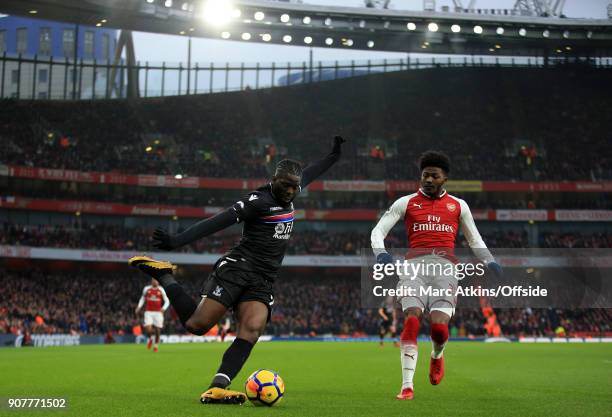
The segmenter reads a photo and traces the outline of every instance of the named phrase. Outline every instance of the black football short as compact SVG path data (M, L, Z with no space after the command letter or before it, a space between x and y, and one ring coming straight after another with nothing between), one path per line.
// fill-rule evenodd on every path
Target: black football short
M380 320L380 325L381 329L384 329L388 331L391 327L393 323L393 321L391 320Z
M273 289L273 284L267 280L259 273L250 269L246 261L225 257L217 262L212 272L205 281L201 290L201 296L212 299L222 304L229 309L236 309L237 305L242 302L251 301L258 301L264 304L268 307L268 322L270 319L272 306L274 302Z

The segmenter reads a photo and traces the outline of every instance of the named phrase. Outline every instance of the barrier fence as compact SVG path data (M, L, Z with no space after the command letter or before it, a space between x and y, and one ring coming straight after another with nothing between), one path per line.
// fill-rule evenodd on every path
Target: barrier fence
M286 86L380 73L431 68L478 67L491 67L542 68L571 64L588 65L597 68L612 68L612 59L600 57L582 58L566 56L544 57L468 56L448 57L409 57L398 59L334 61L271 63L205 63L196 63L189 67L183 64L139 62L132 66L123 61L114 66L110 60L104 61L33 56L11 55L4 52L0 58L0 97L24 99L57 99L61 100L122 98L128 96L128 72L135 71L138 77L138 97L156 97L214 93Z

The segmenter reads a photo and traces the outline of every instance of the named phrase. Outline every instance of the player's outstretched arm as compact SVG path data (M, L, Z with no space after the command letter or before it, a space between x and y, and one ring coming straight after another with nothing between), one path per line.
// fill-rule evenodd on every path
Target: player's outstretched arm
M340 136L335 136L331 153L322 159L310 164L305 168L303 170L302 174L301 187L304 188L313 181L325 172L335 163L340 159L341 153L341 145L346 141Z
M144 289L138 304L135 310L135 314L139 314L143 306L144 306L145 300L146 286L145 289Z
M165 250L172 250L178 248L215 233L228 227L240 221L235 209L231 207L209 218L200 221L191 226L181 233L172 235L162 228L157 228L153 234L153 246L158 249Z
M392 256L386 251L384 241L387 235L397 222L404 217L407 204L407 197L402 197L394 202L394 203L383 215L371 233L371 244L373 251L377 258L377 263L384 263L384 264L393 262Z
M500 276L503 274L503 269L496 261L488 249L479 232L476 226L472 215L468 205L464 200L459 200L461 209L460 224L465 237L470 247L474 252L474 253L495 275Z

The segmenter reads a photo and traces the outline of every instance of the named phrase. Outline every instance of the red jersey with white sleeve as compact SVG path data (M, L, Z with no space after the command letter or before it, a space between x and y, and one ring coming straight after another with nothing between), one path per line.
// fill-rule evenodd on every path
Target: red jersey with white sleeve
M166 310L169 306L170 302L166 295L165 290L161 286L153 287L152 285L148 285L144 287L138 306L138 309L142 308L143 305L145 305L145 311L158 312L162 312Z
M460 226L471 249L482 249L477 252L477 256L485 263L492 262L494 259L488 250L477 229L471 212L466 202L459 198L450 195L444 190L437 198L432 198L419 189L418 192L399 198L383 215L371 234L371 242L375 255L385 252L384 240L388 233L399 220L403 219L410 249L429 248L454 248L458 231Z

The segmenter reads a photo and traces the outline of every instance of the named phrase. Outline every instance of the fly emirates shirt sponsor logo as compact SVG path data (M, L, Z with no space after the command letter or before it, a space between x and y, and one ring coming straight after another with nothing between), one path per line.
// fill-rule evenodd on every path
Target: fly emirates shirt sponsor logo
M424 231L443 232L451 233L455 233L455 228L451 225L440 223L441 217L433 215L427 215L427 223L421 223L415 222L412 226L412 232Z

